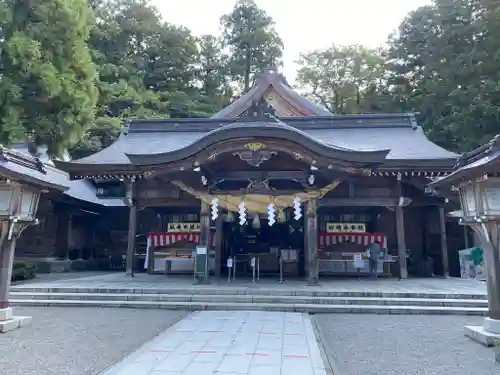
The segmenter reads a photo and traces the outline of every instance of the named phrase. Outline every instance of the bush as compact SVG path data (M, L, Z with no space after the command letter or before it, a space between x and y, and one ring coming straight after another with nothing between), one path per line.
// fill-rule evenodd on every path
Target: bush
M36 266L35 264L23 261L14 260L11 281L20 281L25 280L32 279L36 277Z

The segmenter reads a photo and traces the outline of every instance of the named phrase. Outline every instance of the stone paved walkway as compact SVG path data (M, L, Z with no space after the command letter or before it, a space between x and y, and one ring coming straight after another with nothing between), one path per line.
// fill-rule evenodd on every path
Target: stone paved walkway
M193 277L179 276L166 277L161 275L138 274L133 278L122 273L113 273L74 279L39 282L33 284L29 283L13 286L11 291L21 291L33 288L101 289L136 289L143 293L150 291L167 289L172 292L176 290L210 293L210 289L218 293L224 293L225 290L242 293L249 293L256 289L266 290L270 293L282 293L287 294L291 291L295 292L308 291L361 292L390 293L422 293L456 295L460 294L467 295L486 295L486 286L484 282L468 279L450 278L446 279L438 278L424 278L403 280L391 279L382 279L375 281L367 279L321 279L319 286L307 286L306 281L297 279L287 280L281 284L276 279L264 278L253 284L250 280L241 278L229 283L224 279L218 279L212 278L210 285L193 285Z
M192 314L169 329L115 366L101 375L237 375L326 375L325 369L309 316L305 314L278 312L246 312L206 311Z

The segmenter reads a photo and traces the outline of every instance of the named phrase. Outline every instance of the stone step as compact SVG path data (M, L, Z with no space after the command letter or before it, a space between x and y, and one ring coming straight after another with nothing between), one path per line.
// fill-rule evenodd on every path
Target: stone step
M347 305L377 305L400 306L436 306L459 307L482 307L486 308L488 304L487 300L469 299L439 299L405 298L353 297L325 297L291 296L237 295L170 294L139 294L117 293L46 293L24 292L12 292L10 295L11 300L41 300L80 300L93 301L97 300L118 301L138 301L161 302L208 302L231 303L263 303L296 304Z
M266 311L284 311L310 313L357 313L380 314L418 314L422 315L426 314L443 315L487 315L487 308L479 307L458 307L436 306L414 306L402 305L398 306L376 305L351 305L317 304L271 303L225 302L164 302L138 301L78 300L24 299L10 299L12 306L42 306L65 307L102 307L125 308L147 308L177 310L222 310L226 311L235 310Z
M178 288L103 288L81 287L57 287L15 286L11 287L11 292L52 293L82 293L141 294L191 295L193 294L210 296L217 295L240 295L263 296L291 296L314 297L360 297L383 298L409 298L432 299L486 300L486 294L475 294L455 293L451 294L431 292L400 292L370 291L370 292L342 290L323 290L319 287L306 287L302 289L264 288L259 287L258 284L251 284L247 287L233 287L214 285L198 285L190 287Z

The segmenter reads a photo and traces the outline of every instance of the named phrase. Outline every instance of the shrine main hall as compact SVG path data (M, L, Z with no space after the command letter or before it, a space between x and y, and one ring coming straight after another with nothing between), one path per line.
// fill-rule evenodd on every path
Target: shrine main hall
M365 249L376 240L384 247L379 272L383 275L405 278L409 276L460 275L457 251L469 246L469 234L446 215L459 204L435 196L425 188L431 180L450 173L458 155L442 148L428 139L412 113L336 115L302 97L273 71L262 75L250 90L221 111L208 118L130 119L117 140L107 148L78 160L56 161L55 165L69 180L71 197L45 197L53 202L40 209L40 216L57 213L53 224L32 230L46 239L30 243L21 239L18 245L17 257L52 257L61 261L71 259L90 264L103 259L122 259L128 273L139 272L181 274L194 272L197 251L205 248L208 271L215 276L249 277L254 271L256 259L261 277L281 274L315 283L323 277L368 274L368 266L363 263Z

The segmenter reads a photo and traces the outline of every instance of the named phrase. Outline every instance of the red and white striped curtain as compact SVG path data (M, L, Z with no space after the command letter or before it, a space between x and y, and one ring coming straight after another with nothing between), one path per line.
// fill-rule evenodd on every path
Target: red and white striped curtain
M327 247L333 245L344 243L355 243L361 245L366 246L378 240L383 248L387 248L387 239L384 234L372 233L347 233L343 232L335 233L319 232L318 239L318 244L319 248Z
M174 244L180 241L188 241L199 245L200 239L200 233L186 232L149 232L147 235L147 244L146 255L144 263L144 268L148 270L148 263L151 251L153 248L162 247ZM211 230L210 235L210 242L209 247L214 249L215 245L215 232Z
M148 238L148 243L152 248L162 247L174 244L180 241L186 241L198 244L200 243L200 233L192 232L151 232L147 234ZM215 247L215 234L212 230L210 233L210 247Z

